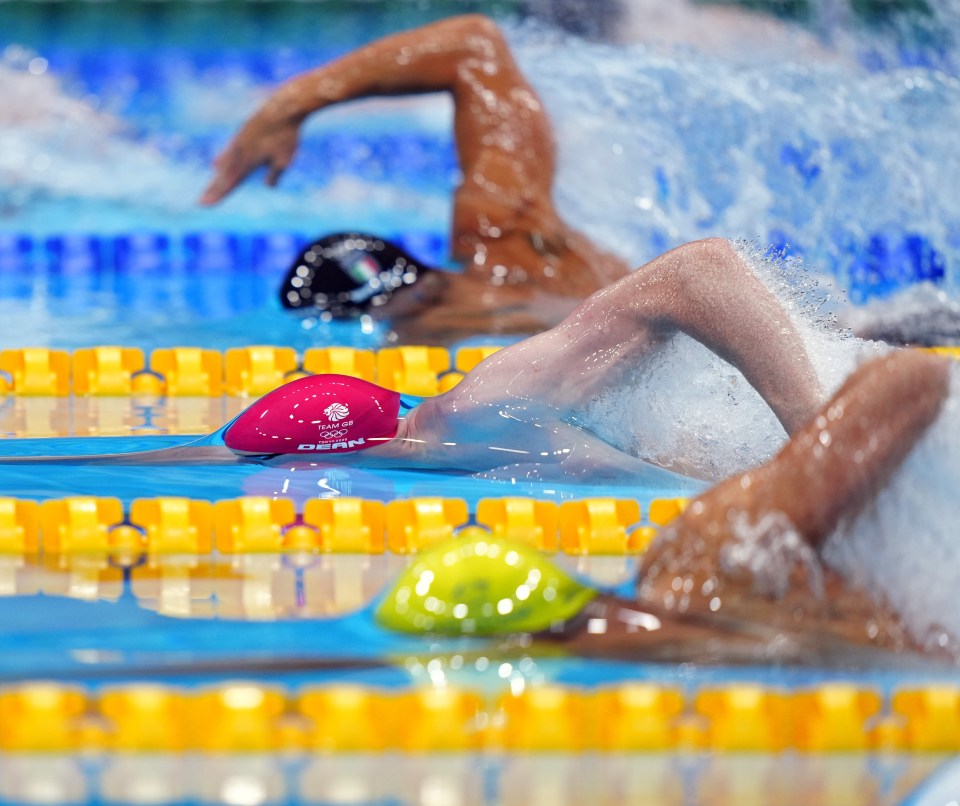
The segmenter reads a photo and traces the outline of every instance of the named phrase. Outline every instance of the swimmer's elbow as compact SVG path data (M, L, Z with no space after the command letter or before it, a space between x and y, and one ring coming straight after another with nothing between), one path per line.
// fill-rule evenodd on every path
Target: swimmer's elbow
M691 315L703 316L708 313L713 291L722 285L732 263L740 259L734 247L726 238L712 237L688 243L676 248L634 271L615 286L621 297L620 303L644 324L666 332L687 329Z
M464 37L464 45L472 50L478 48L483 51L483 55L490 55L491 51L499 53L508 50L506 40L500 27L493 19L482 14L474 13L457 17L454 24L458 26Z
M687 245L700 251L705 259L709 259L715 262L721 262L735 258L737 254L736 250L733 245L728 239L717 236L712 236L695 241Z
M472 13L458 16L456 19L464 28L471 32L485 36L502 39L503 35L499 26L492 18L480 13Z

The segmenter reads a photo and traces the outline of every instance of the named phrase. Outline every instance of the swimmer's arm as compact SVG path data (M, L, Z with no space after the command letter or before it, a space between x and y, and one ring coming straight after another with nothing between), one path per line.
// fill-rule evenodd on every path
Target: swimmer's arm
M774 458L762 466L717 486L704 500L718 510L735 506L749 512L756 521L766 511L782 511L817 550L842 520L851 518L880 491L923 434L937 418L949 394L950 364L946 359L909 348L881 356L858 367L828 402L800 429Z
M259 166L268 166L267 184L274 186L297 150L299 125L313 112L351 99L450 91L456 104L455 128L464 172L484 147L484 135L505 124L498 120L498 110L481 108L484 99L496 99L519 90L530 98L523 106L527 136L537 138L535 159L549 183L553 170L553 147L547 120L538 99L521 74L496 23L480 15L463 15L380 39L326 65L304 73L285 82L247 122L215 162L216 175L199 200L204 204L213 204L223 198Z
M365 97L419 94L442 91L465 92L471 69L483 69L487 75L504 74L510 84L525 83L497 24L480 14L453 17L415 29L391 35L361 47L330 63L295 77L280 87L272 100L284 106L284 115L301 120L313 112L333 104Z
M472 440L468 452L465 444L455 456L462 460L461 469L480 473L483 477L501 480L534 480L550 482L561 482L630 484L657 479L661 468L677 473L695 476L686 465L679 463L660 463L657 459L645 460L621 450L582 428L561 422L545 422L534 438L537 447L532 447L530 442L497 442Z
M604 339L641 327L664 336L678 330L693 337L742 372L775 413L789 435L805 423L823 399L822 390L803 341L788 312L726 239L710 238L681 246L659 257L596 296L598 303L616 312L607 325L610 331Z
M639 366L646 356L678 330L692 336L741 371L766 401L789 434L801 427L823 400L820 385L801 338L787 312L726 239L715 238L690 243L669 251L591 296L556 327L500 351L483 362L453 391L475 399L507 391L512 397L530 398L550 407L562 418L617 384L624 368Z

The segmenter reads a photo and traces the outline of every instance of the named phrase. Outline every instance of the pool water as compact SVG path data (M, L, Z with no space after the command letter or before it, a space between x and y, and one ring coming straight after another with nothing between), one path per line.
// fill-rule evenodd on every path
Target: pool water
M334 344L374 350L386 345L387 331L289 316L275 300L277 281L304 239L339 229L365 229L394 237L421 259L442 266L447 260L450 192L459 177L444 97L355 104L309 122L298 157L277 190L251 181L217 209L195 206L212 158L276 82L384 33L475 7L497 14L555 121L560 160L556 197L564 215L636 266L678 243L718 233L774 247L786 256L768 269L794 312L809 322L808 338L829 386L873 348L836 335L830 317L851 303L887 298L924 281L952 295L957 286L960 77L951 32L956 13L948 3L932 3L930 14L871 31L847 26L834 31L830 58L812 57L785 26L776 56L737 59L726 51L672 49L669 42L614 45L579 41L523 14L528 3L29 4L0 3L0 350L39 346L64 351L113 343L142 350L194 346L220 351L263 343L305 349ZM459 688L492 697L553 684L574 692L641 682L680 687L689 702L709 687L757 683L762 691L802 691L835 682L883 695L883 725L899 689L957 685L953 668L849 656L827 668L616 661L540 655L497 641L401 636L376 627L370 609L411 556L305 553L118 556L118 553L0 557L0 682L41 678L82 687L90 746L107 747L96 693L130 682L159 682L169 693L215 690L238 678L283 692L286 716L301 716L294 696L309 686L350 683L371 691ZM798 794L812 784L827 803L927 803L958 777L943 755L737 756L665 753L619 758L487 753L422 759L423 768L398 755L311 757L300 739L263 744L238 762L230 746L146 759L71 754L81 742L71 738L47 756L0 755L0 799L12 802L223 802L585 803L645 796L645 802L737 802L736 792ZM0 466L0 493L17 499L52 502L76 495L116 497L125 512L139 499L178 497L214 501L254 496L294 502L355 497L377 502L438 497L461 499L473 514L482 498L517 496L554 503L615 497L640 501L695 495L704 483L664 473L618 485L482 479L450 474L240 463L216 467ZM593 406L595 431L635 433L654 455L684 447L716 478L769 456L783 436L740 377L680 339L628 393ZM919 618L937 612L955 621L951 505L938 503L958 478L956 403L852 542L854 559L875 553L875 576ZM249 398L49 398L9 395L0 402L4 455L91 454L175 445L218 428L248 404ZM601 587L628 593L638 557L557 554L558 564ZM926 574L931 583L919 598L905 579ZM910 528L920 531L913 554L901 538ZM822 35L831 20L817 15L811 27ZM374 781L394 768L396 785Z

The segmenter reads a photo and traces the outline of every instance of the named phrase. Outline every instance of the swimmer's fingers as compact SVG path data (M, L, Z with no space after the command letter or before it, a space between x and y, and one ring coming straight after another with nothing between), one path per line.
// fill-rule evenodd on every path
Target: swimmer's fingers
M198 202L203 205L211 205L218 202L231 192L254 171L262 166L266 166L268 170L265 181L268 186L274 187L291 162L299 144L298 126L291 125L255 138L249 130L243 131L214 162L215 175Z
M215 173L213 178L201 195L199 201L200 205L212 205L217 203L236 188L243 180L256 166L250 166L247 160L242 159L236 148L231 145L215 159L214 164Z
M268 170L265 182L269 187L275 187L279 180L290 164L297 149L298 143L297 137L295 136L279 141L267 162Z
M265 164L270 168L270 175L267 183L273 185L287 163L280 159L274 159L269 156L253 153L248 149L241 148L232 143L214 162L215 175L201 196L199 202L202 206L216 204L238 187L253 171Z
M271 165L265 179L265 184L271 187L275 187L286 167L286 165L281 166L275 165Z
M216 176L208 185L204 190L199 198L198 203L203 206L214 205L223 199L237 184L229 182L222 176Z
M262 142L262 152L264 156L255 167L262 165L267 166L267 174L264 180L267 186L274 187L290 164L299 147L299 127L295 125L288 125L273 132L271 137Z

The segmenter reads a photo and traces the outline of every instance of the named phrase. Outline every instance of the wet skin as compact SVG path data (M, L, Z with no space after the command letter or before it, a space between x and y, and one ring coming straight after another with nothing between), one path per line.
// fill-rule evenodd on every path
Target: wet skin
M736 367L763 397L790 435L807 421L824 397L799 333L784 309L732 246L719 238L679 246L587 299L557 327L494 353L449 392L423 401L402 424L395 440L355 455L354 462L368 466L391 466L401 462L408 467L461 469L475 473L500 468L542 479L590 479L629 475L647 465L577 425L576 412L597 396L622 389L628 375L644 365L677 332L689 334ZM657 457L657 463L674 471L692 473L681 456Z
M534 334L557 324L584 298L625 275L629 267L561 220L551 197L556 158L549 120L538 97L517 66L498 26L480 15L464 15L378 40L328 64L284 82L244 125L214 163L214 175L199 201L206 205L218 203L258 167L267 167L267 183L274 186L297 152L301 124L312 112L356 98L448 92L455 103L454 131L463 179L453 197L452 258L465 267L463 274L434 272L428 285L422 281L401 292L373 315L389 320L401 341L420 343L449 343L474 334Z
M820 552L827 537L881 491L889 477L938 414L949 391L949 365L944 359L915 351L901 351L864 364L772 460L759 467L726 480L692 502L647 551L637 580L636 602L601 596L554 639L578 654L648 658L664 647L685 646L690 654L703 658L713 653L800 660L841 652L852 645L896 652L920 651L957 659L955 638L936 633L929 640L909 634L896 614L874 596L823 564Z

